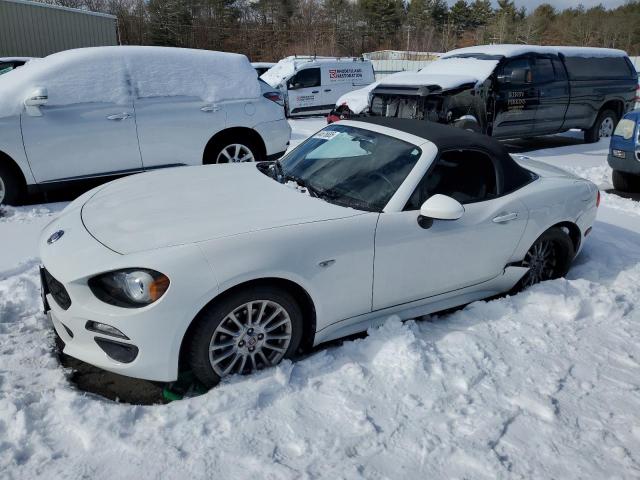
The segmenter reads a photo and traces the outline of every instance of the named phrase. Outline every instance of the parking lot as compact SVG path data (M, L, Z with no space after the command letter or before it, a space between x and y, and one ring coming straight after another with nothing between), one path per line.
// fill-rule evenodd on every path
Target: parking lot
M59 363L50 326L41 312L36 241L42 227L55 218L70 198L2 210L0 265L0 471L18 471L24 479L48 471L52 478L64 472L96 478L110 478L109 465L121 465L120 477L172 477L210 470L227 479L250 473L263 478L395 476L389 458L400 459L410 476L427 471L439 478L474 472L475 479L506 475L563 478L573 477L630 478L639 466L640 434L637 427L640 317L637 309L640 290L640 205L636 201L605 192L591 238L566 278L543 283L515 296L474 303L459 311L404 323L390 318L382 328L369 330L368 336L320 347L306 357L247 377L231 377L206 394L161 406L161 389L152 383L122 378L69 360ZM512 152L559 166L594 181L602 190L610 190L610 170L606 163L607 141L586 145L571 132L562 135L510 143ZM291 120L294 146L324 125L324 119Z

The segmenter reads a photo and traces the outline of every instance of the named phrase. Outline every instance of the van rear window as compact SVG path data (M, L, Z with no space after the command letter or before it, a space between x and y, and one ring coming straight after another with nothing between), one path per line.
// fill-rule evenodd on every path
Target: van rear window
M565 57L565 61L570 79L613 78L630 78L633 74L625 57L604 57L600 58L574 57Z

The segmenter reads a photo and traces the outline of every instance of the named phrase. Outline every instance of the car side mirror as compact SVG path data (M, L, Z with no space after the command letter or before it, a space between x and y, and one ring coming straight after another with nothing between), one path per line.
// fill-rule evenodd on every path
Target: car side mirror
M46 88L39 87L33 90L31 94L24 100L24 104L26 108L27 114L31 116L42 116L42 114L39 107L46 105L48 101L48 92Z
M420 214L417 221L422 228L430 228L434 220L445 220L452 221L461 218L465 211L463 205L451 197L437 193L424 202L420 209Z

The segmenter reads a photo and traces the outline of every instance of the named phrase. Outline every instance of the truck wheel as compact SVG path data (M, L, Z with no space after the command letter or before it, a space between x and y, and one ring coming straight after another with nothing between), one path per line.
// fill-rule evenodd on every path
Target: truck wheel
M0 205L18 205L21 197L22 189L22 183L18 177L13 171L12 169L5 164L0 164Z
M631 174L616 170L613 170L612 177L612 182L615 189L619 191L626 192L633 192L640 189L640 176L633 175Z
M593 126L590 128L584 131L584 138L586 143L593 143L597 142L602 138L611 137L618 122L618 116L613 110L607 109L600 112Z

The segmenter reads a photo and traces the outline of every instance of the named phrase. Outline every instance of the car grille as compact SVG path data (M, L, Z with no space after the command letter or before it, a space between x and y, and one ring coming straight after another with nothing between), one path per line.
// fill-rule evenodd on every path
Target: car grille
M62 283L57 280L45 269L43 269L43 276L46 283L46 287L48 291L52 296L56 302L62 309L67 310L71 305L71 300L65 288Z

